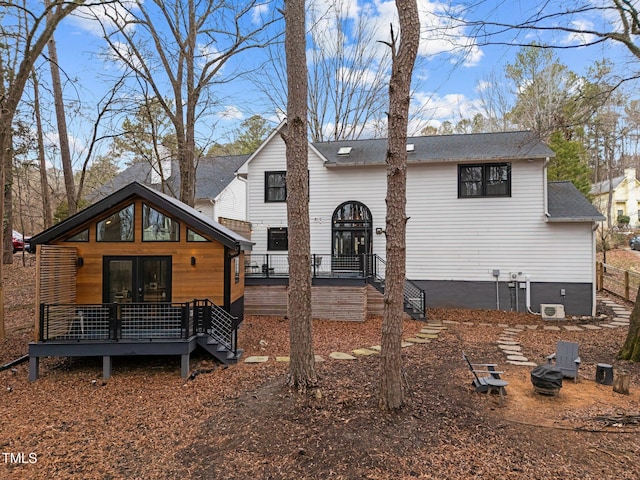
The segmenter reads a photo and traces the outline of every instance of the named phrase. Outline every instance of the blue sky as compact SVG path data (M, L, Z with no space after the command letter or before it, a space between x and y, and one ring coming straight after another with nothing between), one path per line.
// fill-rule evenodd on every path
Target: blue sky
M415 77L414 111L426 107L412 119L413 133L426 124L436 125L445 120L456 122L462 117L472 117L476 110L479 84L493 71L501 79L505 64L513 60L520 47L505 45L478 45L471 30L463 25L443 19L442 12L446 5L437 1L418 0L423 31ZM98 55L106 46L95 23L75 16L64 21L56 33L60 65L66 74L80 79L79 83L65 92L66 97L80 97L89 105L94 102L109 88L103 77L117 69L113 62L105 62ZM244 79L219 86L219 96L224 99L219 107L208 112L217 130L214 140L224 142L241 121L256 113L277 122L278 114L265 100L257 89ZM388 40L390 23L395 23L395 3L390 0L343 0L342 12L353 21L364 16L376 39ZM473 2L477 6L472 10L458 9L460 16L467 19L484 18L505 22L528 17L540 2L529 0L486 0ZM608 43L595 47L559 50L558 57L578 74L584 74L589 66L605 56L628 71L630 56L622 46ZM550 34L534 37L529 32L511 33L499 37L506 44L535 40L539 42L568 46L582 41L567 34ZM604 17L585 16L565 20L573 25L598 26L613 21ZM264 61L261 51L252 50L248 56L238 57L233 66L240 68ZM279 3L264 3L252 12L252 21L258 23L269 15ZM75 138L76 151L80 151L84 142L81 121L71 133ZM336 0L314 0L317 11L328 11L336 4ZM331 33L335 27L330 19L325 19L320 27ZM386 47L376 44L381 53ZM591 3L604 0L581 0ZM447 37L442 35L446 28Z

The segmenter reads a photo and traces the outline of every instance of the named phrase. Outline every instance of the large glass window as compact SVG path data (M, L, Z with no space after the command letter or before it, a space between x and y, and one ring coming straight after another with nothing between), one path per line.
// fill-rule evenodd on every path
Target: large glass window
M70 237L65 241L69 242L88 242L89 240L89 229L85 229Z
M150 205L143 204L143 241L179 241L179 223L171 218L149 206Z
M273 171L271 172L265 172L265 202L286 202L286 171Z
M209 240L198 233L190 229L187 229L187 241L190 242L209 242Z
M504 196L511 196L511 163L501 163L499 164L459 165L458 174L458 198L479 197Z
M113 242L129 242L134 240L134 205L132 204L98 222L96 230L96 241Z
M268 228L268 244L267 246L268 250L288 250L288 228L284 227L278 228Z

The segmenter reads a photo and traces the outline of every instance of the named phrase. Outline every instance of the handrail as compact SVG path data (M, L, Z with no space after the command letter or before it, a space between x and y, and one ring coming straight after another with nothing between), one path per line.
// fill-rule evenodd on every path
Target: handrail
M384 284L387 263L383 258L376 254L343 255L323 254L312 254L312 277L353 277L354 274L365 279L372 278L380 284ZM245 277L277 278L275 277L287 278L289 273L288 254L251 254L245 266ZM407 306L419 313L421 318L425 317L426 307L426 295L424 290L411 280L405 278L404 289L404 301Z
M208 299L200 300L195 299L193 303L194 316L198 319L197 324L197 333L201 333L206 334L235 355L237 352L237 337L238 317L233 316L225 310Z

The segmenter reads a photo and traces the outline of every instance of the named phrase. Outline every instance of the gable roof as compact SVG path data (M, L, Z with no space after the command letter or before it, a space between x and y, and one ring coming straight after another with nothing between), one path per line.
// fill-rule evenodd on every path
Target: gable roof
M130 199L140 198L158 207L175 218L184 222L191 227L232 249L251 250L253 243L230 229L212 220L202 213L172 197L137 182L133 182L63 221L36 235L31 238L31 245L44 244L61 237L73 230L93 220L114 207L125 202Z
M215 199L231 182L235 177L235 173L245 162L250 155L229 155L226 156L203 157L199 159L196 171L196 182L195 199ZM122 188L134 181L148 186L159 191L160 184L152 184L152 165L147 162L137 162L127 168L91 195L91 199L95 201L104 198L113 192ZM171 175L166 179L166 183L171 191L178 195L180 190L180 172L178 160L171 160Z
M407 144L413 144L413 150L408 152L408 163L471 161L479 161L544 159L555 156L555 153L532 132L527 131L504 132L473 134L442 135L415 137L408 137ZM387 147L387 139L351 140L311 143L324 157L326 166L380 165L385 163ZM350 146L350 152L345 155L337 155L340 149L346 150Z
M586 198L570 181L556 181L548 183L548 222L590 222L603 221L606 219Z
M610 182L610 180L605 180L592 184L590 192L593 195L603 194L616 189L624 180L626 176L623 175L612 178Z

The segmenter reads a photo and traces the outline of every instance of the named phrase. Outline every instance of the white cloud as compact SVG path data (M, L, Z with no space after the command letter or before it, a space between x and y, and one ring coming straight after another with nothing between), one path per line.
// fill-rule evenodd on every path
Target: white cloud
M596 38L594 35L586 33L570 33L563 39L562 43L567 45L584 44L593 42ZM594 30L594 25L592 21L586 20L574 20L569 23L570 28L584 31L589 30Z
M97 37L103 37L103 29L101 25L104 25L107 32L115 30L118 25L122 25L128 22L127 29L129 31L133 30L135 24L130 22L133 18L131 11L138 10L137 2L129 0L124 0L114 3L109 3L102 5L82 6L77 9L70 18L72 23L81 30Z
M257 5L253 7L251 15L252 17L252 22L257 25L262 24L262 16L269 11L269 6L267 3L257 4Z
M479 110L478 101L469 99L464 94L448 94L441 97L437 93L419 92L413 96L412 116L415 120L424 122L433 121L439 122L448 121L455 123L461 119L466 118L472 118Z
M230 120L242 120L244 117L243 113L237 107L232 105L224 106L224 109L216 113L216 116L223 119Z

